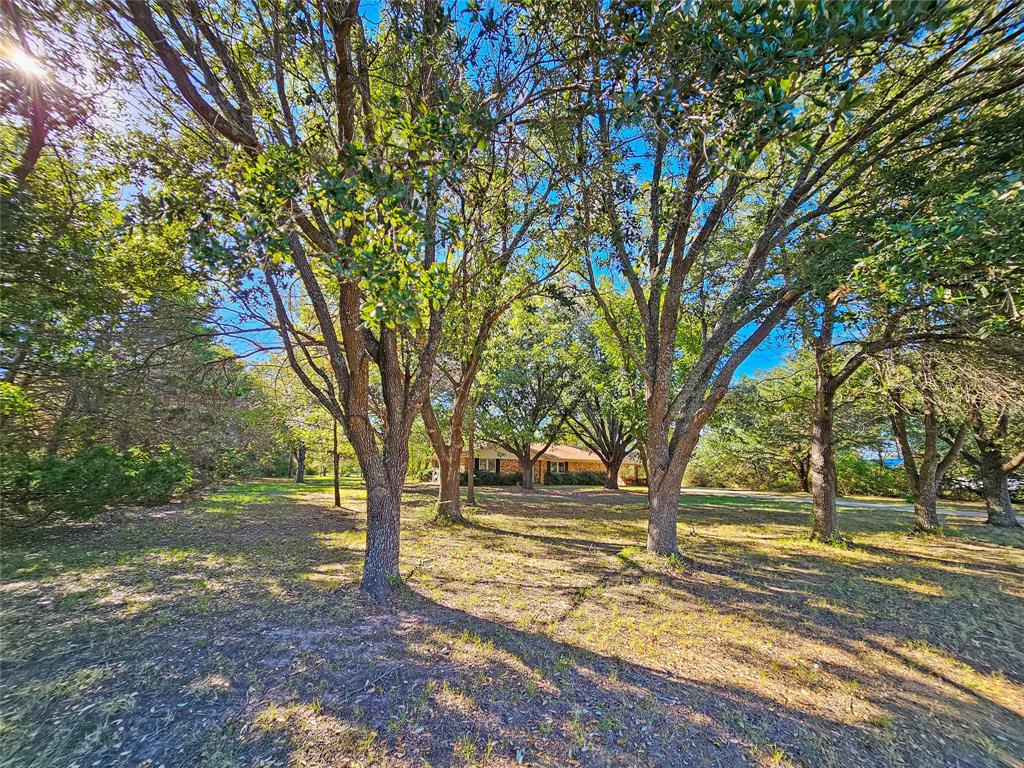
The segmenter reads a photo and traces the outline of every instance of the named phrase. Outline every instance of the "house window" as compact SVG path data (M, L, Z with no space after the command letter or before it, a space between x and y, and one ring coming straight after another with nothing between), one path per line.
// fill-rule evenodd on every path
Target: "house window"
M562 474L568 472L568 462L549 462L548 471L555 474Z
M477 464L476 468L478 471L497 472L498 468L497 459L491 458L487 459L483 458L476 459Z

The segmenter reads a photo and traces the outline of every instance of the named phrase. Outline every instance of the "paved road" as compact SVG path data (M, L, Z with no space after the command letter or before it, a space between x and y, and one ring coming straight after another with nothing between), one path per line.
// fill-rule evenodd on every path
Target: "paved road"
M684 487L682 491L684 496L690 495L729 496L761 500L804 501L809 502L811 497L807 494L792 494L704 488L690 488ZM868 508L880 508L908 512L913 512L913 505L902 503L892 503L880 501L865 501L847 498L837 499L837 505L843 507ZM984 519L988 516L983 509L939 503L938 508L940 514Z

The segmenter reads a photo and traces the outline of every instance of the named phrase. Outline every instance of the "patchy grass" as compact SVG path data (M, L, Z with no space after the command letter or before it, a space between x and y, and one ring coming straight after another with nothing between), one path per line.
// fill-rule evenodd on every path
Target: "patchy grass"
M911 535L909 514L874 508L840 510L852 546L839 549L807 541L808 509L801 501L703 495L684 498L680 524L682 557L664 561L646 554L643 494L562 487L528 494L512 489L484 489L470 526L431 526L432 489L413 486L406 498L402 562L405 587L386 611L366 601L356 590L362 550L362 488L348 481L341 510L333 510L329 484L264 481L232 485L197 503L123 513L116 521L5 537L0 588L2 623L0 763L5 766L357 766L750 766L1022 766L1024 743L1024 537L967 519L948 520L943 537Z

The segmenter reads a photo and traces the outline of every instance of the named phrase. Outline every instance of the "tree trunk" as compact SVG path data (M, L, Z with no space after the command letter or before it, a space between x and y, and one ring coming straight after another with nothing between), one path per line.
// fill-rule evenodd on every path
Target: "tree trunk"
M903 408L898 392L891 396L895 409L890 417L903 459L903 463L914 499L914 524L917 531L932 532L941 527L937 511L937 501L939 487L947 471L960 453L967 430L967 422L962 422L955 438L951 441L944 456L939 447L942 416L932 383L931 355L922 353L921 362L924 379L921 389L923 440L920 462L916 458L908 436Z
M457 406L452 415L449 442L446 442L440 425L437 420L431 403L427 400L421 408L421 415L424 426L438 462L438 498L435 519L441 523L463 522L460 500L460 466L463 447L462 432L462 422L465 414L464 409Z
M685 426L677 425L682 432L673 434L674 450L669 449L668 430L648 430L646 447L649 509L647 550L652 553L666 556L678 553L677 538L677 524L682 478L697 443L704 421L691 419Z
M914 498L914 523L916 530L923 532L932 532L939 528L940 524L937 511L938 484L941 478L938 473L939 457L937 445L938 422L932 406L930 393L925 392L924 420L925 437L923 453L915 482L911 481L911 488Z
M811 490L809 460L809 455L794 462L794 467L798 476L798 480L801 490L806 493L810 493Z
M677 527L678 509L681 490L681 470L673 471L667 440L658 439L653 430L649 433L647 450L648 466L648 495L649 505L647 550L652 553L665 556L677 553ZM676 450L684 450L685 446L680 445Z
M297 460L296 483L305 483L305 471L306 447L304 444L300 444L297 449Z
M914 491L914 519L915 527L918 531L927 532L935 531L940 527L940 523L937 512L938 483L933 472L928 477L923 468L917 487Z
M667 556L677 552L677 524L678 510L681 491L679 481L673 482L668 474L656 470L649 475L648 497L649 501L648 539L647 549L652 553Z
M378 484L369 489L366 502L367 520L366 551L361 586L375 600L383 602L388 598L399 578L401 482L394 484Z
M475 447L474 443L475 431L475 413L470 413L470 422L468 434L468 450L467 479L466 504L473 507L476 503L475 496L474 467L475 469Z
M521 484L522 489L527 490L533 490L534 485L533 480L533 461L527 457L520 457L521 469L522 473Z
M613 459L609 462L605 462L606 477L604 487L611 490L618 490L619 486L618 479L624 457L620 457L616 459Z
M979 470L981 474L988 518L987 524L1000 527L1018 527L1019 523L1012 505L1009 491L1007 474L1003 469L1003 457L999 451L987 446L979 449Z
M341 507L340 482L339 472L340 464L340 460L338 446L338 424L337 419L332 419L333 433L333 450L332 454L333 472L334 496L334 507Z
M459 450L448 456L446 460L439 462L439 496L436 519L441 522L463 522L464 518L461 511L460 492L460 467L461 445Z
M836 499L836 480L834 430L834 392L831 387L819 380L815 398L815 408L812 423L812 436L810 454L810 472L813 513L811 539L829 543L836 543L842 540L839 526Z

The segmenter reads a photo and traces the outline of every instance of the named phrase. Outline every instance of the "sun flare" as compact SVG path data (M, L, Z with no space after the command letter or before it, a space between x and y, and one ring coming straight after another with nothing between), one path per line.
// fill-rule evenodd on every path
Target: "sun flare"
M40 61L21 47L11 45L0 48L0 56L6 60L12 68L33 79L45 79L48 73Z

